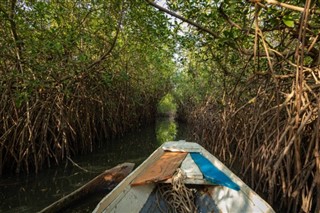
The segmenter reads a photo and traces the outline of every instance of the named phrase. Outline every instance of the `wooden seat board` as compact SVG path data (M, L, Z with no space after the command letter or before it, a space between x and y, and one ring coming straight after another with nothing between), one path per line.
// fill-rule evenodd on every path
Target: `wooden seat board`
M164 181L172 177L176 170L181 164L183 160L184 160L188 153L180 152L164 152L162 156L155 162L151 165L141 174L130 184L133 186L146 184L148 183Z

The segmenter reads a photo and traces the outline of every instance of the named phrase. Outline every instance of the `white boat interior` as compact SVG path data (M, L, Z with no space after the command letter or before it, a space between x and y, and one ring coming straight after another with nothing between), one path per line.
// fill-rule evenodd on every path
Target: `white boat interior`
M168 207L163 204L164 202L159 199L155 191L159 184L171 184L171 178L157 182L152 182L139 185L131 185L142 173L162 156L166 152L187 152L186 156L179 167L182 171L184 175L184 184L189 187L195 189L197 195L195 199L196 207L196 212L224 212L241 213L245 212L250 213L270 213L274 212L271 206L266 202L250 188L238 177L233 173L222 163L215 157L197 143L181 141L175 142L166 142L156 150L135 170L118 185L114 190L101 200L99 204L95 208L94 212L116 212L120 213L129 212L168 212ZM220 185L215 185L205 180L203 174L190 156L189 152L199 152L205 157L216 167L229 177L235 183L240 187L239 191Z

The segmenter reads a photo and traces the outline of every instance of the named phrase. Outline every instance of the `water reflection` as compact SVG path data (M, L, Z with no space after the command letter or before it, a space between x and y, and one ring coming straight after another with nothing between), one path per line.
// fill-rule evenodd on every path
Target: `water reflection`
M85 172L74 166L68 161L56 168L43 170L39 175L17 176L0 177L0 212L35 212L40 210L73 191L81 186L103 171L123 162L132 162L138 165L156 149L162 143L169 140L177 140L184 139L184 126L175 124L174 120L162 119L156 122L156 126L150 126L146 128L129 133L124 137L112 141L106 144L102 144L94 153L72 158L78 165L91 172ZM91 197L89 202L84 203L72 209L66 210L69 212L91 212L97 203L102 198L101 195L96 197Z
M156 136L158 143L162 144L163 143L167 141L174 141L177 135L177 125L174 119L173 118L169 118L167 119L159 119L157 123L156 124Z

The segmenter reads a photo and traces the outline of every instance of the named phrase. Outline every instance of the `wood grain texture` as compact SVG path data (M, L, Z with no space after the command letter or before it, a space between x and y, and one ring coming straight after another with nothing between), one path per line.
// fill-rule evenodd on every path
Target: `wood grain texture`
M158 160L147 168L144 172L133 181L131 185L134 186L146 184L148 183L164 181L172 177L177 168L181 165L182 161L184 160L188 153L180 152L164 152L160 159Z

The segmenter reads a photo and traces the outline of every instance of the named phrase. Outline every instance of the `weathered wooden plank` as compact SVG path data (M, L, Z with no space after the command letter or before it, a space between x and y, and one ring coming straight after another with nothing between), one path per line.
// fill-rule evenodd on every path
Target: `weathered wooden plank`
M135 179L131 185L133 186L146 184L148 183L164 181L169 178L171 178L174 173L181 163L185 158L188 153L180 152L164 152L164 154L155 163L151 165L146 169L144 173L143 173Z
M175 151L196 152L200 152L218 168L226 174L241 187L241 190L237 191L221 186L210 186L203 182L204 186L203 192L213 199L215 206L222 212L227 212L270 213L274 213L273 209L243 182L215 157L198 144L179 141L180 142L173 142L165 143L154 152L145 162L140 165L136 171L132 173L121 183L117 186L115 190L104 198L98 205L94 211L95 213L106 212L114 213L119 212L139 212L149 197L156 184L153 183L134 187L131 187L130 183L134 182L134 179L143 173L151 165L155 163L161 157L165 150ZM200 182L204 180L188 178L184 181L186 182L191 181L192 184L201 184ZM206 205L208 199L203 199L204 204L197 204L200 205ZM169 177L166 182L171 180Z
M185 180L184 178L184 183L186 184L205 185L211 185L213 184L209 182L204 179L202 174L200 170L193 160L190 155L190 153L188 153L188 154L181 164L180 167L180 168L184 173L186 176ZM172 182L172 178L170 178L163 182L166 183L170 183Z

